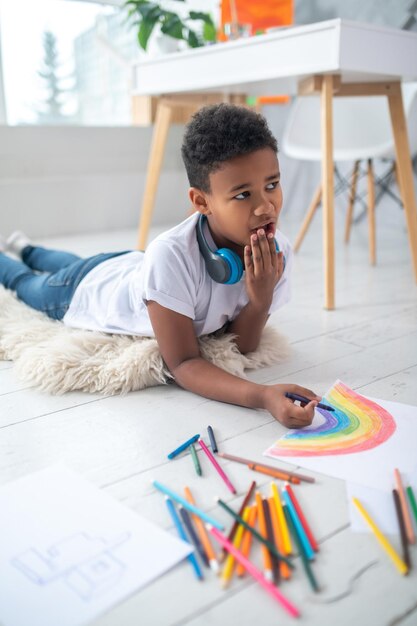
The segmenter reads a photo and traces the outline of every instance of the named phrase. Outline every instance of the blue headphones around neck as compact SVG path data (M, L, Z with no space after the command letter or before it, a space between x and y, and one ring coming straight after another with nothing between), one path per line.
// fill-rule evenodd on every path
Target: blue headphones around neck
M220 248L213 252L206 239L204 232L204 224L208 218L204 215L200 213L197 223L196 231L199 248L205 262L207 271L210 277L216 282L224 284L233 284L237 283L241 280L243 273L243 265L241 260L237 253L228 248ZM277 252L280 250L278 244L275 238L275 244Z

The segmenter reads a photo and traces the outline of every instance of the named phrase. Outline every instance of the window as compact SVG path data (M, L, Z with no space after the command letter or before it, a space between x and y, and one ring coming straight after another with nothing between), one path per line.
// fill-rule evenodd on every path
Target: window
M135 32L126 22L126 13L121 8L86 2L58 0L0 0L0 39L6 123L12 125L57 124L98 125L127 125L131 123L131 64L139 58L140 52ZM1 113L1 88L0 84L0 117Z

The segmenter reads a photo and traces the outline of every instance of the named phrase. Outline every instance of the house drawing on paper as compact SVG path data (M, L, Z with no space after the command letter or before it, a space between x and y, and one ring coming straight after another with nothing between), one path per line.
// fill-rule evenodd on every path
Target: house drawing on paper
M132 533L126 532L110 540L84 532L79 532L67 537L43 550L32 547L12 559L11 563L32 582L40 586L49 585L53 583L63 583L85 601L89 601L118 583L126 570L126 565L115 554L117 548L128 541Z

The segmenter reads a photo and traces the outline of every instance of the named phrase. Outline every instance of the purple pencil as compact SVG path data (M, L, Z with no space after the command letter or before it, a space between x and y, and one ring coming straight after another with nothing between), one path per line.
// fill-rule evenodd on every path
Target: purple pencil
M236 494L237 492L235 488L213 455L207 447L203 440L200 438L198 442L205 453L227 486L231 493Z

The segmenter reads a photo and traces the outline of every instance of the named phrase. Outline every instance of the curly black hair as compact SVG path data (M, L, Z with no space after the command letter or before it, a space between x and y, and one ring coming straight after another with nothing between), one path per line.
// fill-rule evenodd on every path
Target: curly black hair
M271 132L264 117L245 107L223 103L203 107L194 115L186 127L181 151L190 186L200 189L206 193L210 193L210 184L209 175L220 168L223 163L235 157L250 153L256 150L269 147L277 154L278 150L277 141Z

